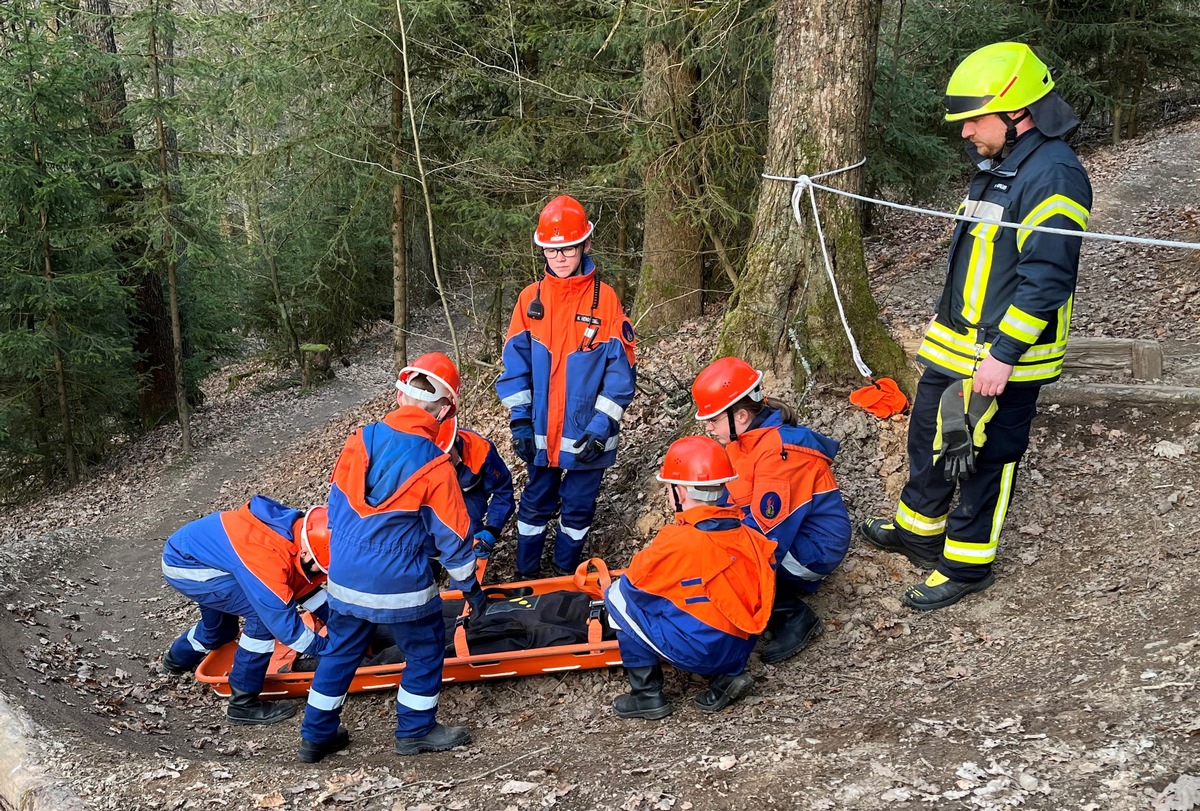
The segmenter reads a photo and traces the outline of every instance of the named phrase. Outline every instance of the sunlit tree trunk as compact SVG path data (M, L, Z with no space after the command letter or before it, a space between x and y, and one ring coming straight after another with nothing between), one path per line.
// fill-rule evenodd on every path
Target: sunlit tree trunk
M810 175L853 164L864 157L881 6L879 0L779 0L776 6L777 34L770 110L766 172L784 176ZM764 180L759 196L747 265L735 307L726 315L720 343L721 353L741 355L754 364L791 372L799 387L807 381L807 368L824 379L845 383L860 381L839 317L807 199L803 226L795 223L791 208L792 184ZM906 376L904 353L885 330L870 292L864 256L860 212L857 202L818 192L825 240L849 323L867 362L878 373ZM857 191L862 185L861 169L828 179L825 184Z

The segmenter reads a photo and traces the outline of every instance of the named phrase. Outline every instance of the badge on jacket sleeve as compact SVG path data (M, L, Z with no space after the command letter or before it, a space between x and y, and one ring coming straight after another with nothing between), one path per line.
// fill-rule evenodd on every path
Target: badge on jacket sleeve
M764 494L760 499L759 510L760 514L769 521L775 519L779 514L782 507L782 500L778 493L772 491Z
M633 326L630 321L625 320L622 326L622 334L623 338L626 343L633 343L635 338Z

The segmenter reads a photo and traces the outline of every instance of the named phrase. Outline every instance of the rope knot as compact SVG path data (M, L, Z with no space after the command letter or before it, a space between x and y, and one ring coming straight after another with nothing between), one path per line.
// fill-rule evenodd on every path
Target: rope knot
M810 176L806 174L802 174L795 178L795 181L797 189L802 190L806 189L812 186L812 180Z

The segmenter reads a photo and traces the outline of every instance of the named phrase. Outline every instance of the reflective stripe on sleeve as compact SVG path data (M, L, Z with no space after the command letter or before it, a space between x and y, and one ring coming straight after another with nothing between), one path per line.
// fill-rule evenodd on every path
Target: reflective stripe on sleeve
M597 397L595 404L595 409L600 412L605 414L615 421L619 423L625 410L622 407L607 397L601 395Z
M299 653L304 653L314 641L316 637L314 632L306 627L298 639L286 646Z
M510 410L518 406L532 404L532 392L527 389L516 392L506 397L501 400L502 405Z
M229 572L212 568L190 568L170 566L163 560L162 571L165 576L173 579L196 582L207 582L222 577L231 576Z

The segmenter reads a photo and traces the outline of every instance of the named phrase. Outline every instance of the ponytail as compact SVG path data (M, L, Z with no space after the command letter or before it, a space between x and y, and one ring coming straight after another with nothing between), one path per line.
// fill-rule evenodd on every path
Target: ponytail
M764 395L761 400L755 400L748 396L741 399L730 408L730 413L740 410L745 410L755 418L766 407L780 412L782 422L788 425L796 426L800 424L798 412L788 403Z

